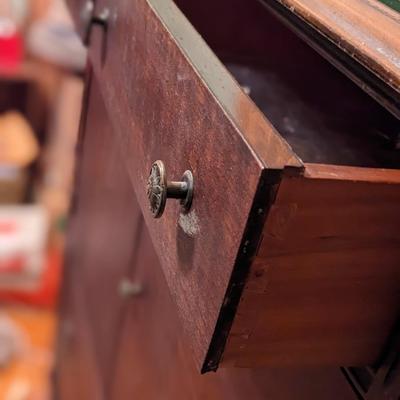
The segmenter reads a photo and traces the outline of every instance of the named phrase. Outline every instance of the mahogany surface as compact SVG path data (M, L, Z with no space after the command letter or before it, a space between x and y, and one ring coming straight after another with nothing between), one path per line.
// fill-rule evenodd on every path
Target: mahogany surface
M258 1L226 0L180 1L176 2L185 15L224 64L227 69L246 90L251 98L293 150L304 162L308 162L369 167L399 168L400 164L399 152L395 145L400 127L400 122L385 109L320 55ZM223 13L223 24L218 20Z
M90 56L95 72L102 81L100 88L116 134L123 147L123 155L148 228L186 333L190 337L197 364L205 371L216 368L227 338L238 298L246 299L246 290L239 292L246 279L247 263L253 256L261 236L253 227L254 237L247 239L247 227L261 224L266 217L284 167L291 167L291 174L302 175L302 167L278 138L279 134L260 116L260 112L231 78L225 69L172 2L151 1L119 2L112 6L105 0L98 0L98 11L108 5L117 16L118 23L110 22L106 32L93 32ZM296 151L312 161L358 165L398 165L398 151L377 153L375 149L380 139L367 132L375 123L390 136L398 124L397 120L331 66L275 20L262 8L250 30L264 34L263 46L245 36L238 41L227 41L229 34L241 28L229 29L229 23L252 17L258 9L252 2L242 15L236 11L216 33L205 26L201 31L220 55L227 54L227 59L256 55L298 93L305 94L311 75L319 78L314 83L332 90L321 96L317 86L302 99L309 108L299 108L298 114L308 126L301 124L292 136ZM364 330L357 323L357 307L342 322L340 315L331 321L333 333L342 328L344 323L359 328L348 331L348 337L337 341L337 349L332 345L330 353L312 352L313 344L309 340L310 352L293 354L291 363L342 365L350 362L361 363L373 361L382 348L390 323L397 315L393 307L387 308L390 318L381 332ZM151 163L158 158L164 161L171 176L180 176L184 170L191 169L195 178L195 196L191 212L185 216L179 213L178 204L170 204L161 220L151 219L146 194L146 179ZM307 61L291 64L292 53L280 51L278 44L268 38L280 37L281 32L289 46ZM277 352L282 355L280 363L266 352L254 350L256 364L286 363L282 347ZM204 6L187 2L185 10L201 28L205 24L189 6L204 10ZM292 203L301 202L303 179L299 178L301 183L292 194ZM284 135L283 118L272 115L276 128ZM371 207L372 212L380 213L386 204L384 198ZM362 335L365 343L351 352L346 350ZM323 200L324 188L315 187L316 203ZM337 298L334 306L338 314L343 307L344 301ZM346 196L347 186L358 187L350 183L339 188L342 197ZM369 287L364 284L354 296L362 302L361 292ZM264 101L269 109L279 94ZM385 221L382 226L389 224L389 239L394 236L393 225ZM306 79L299 80L295 68L300 68ZM314 323L323 329L325 322L322 317ZM259 200L261 215L255 216L258 207L252 208ZM335 116L328 124L324 118L330 114ZM256 346L269 341L266 335ZM364 190L363 196L368 196L371 185ZM261 25L261 16L268 21L268 25ZM267 318L261 309L257 318ZM368 352L368 342L377 346ZM400 187L394 186L390 190L397 194ZM300 240L293 236L287 245ZM353 235L349 226L344 235ZM240 257L247 251L247 262ZM384 307L387 303L383 297L380 306ZM249 350L249 366L253 352ZM323 115L320 121L312 116ZM279 336L278 320L275 333ZM331 209L321 209L328 215ZM281 105L285 96L279 96ZM371 318L380 321L374 313ZM337 103L336 98L346 99ZM314 251L318 252L319 241Z
M165 26L167 16L163 13L163 21L147 1L120 1L116 4L119 24L109 26L106 35L99 29L92 29L90 55L95 73L101 81L100 90L111 119L116 137L123 149L123 157L141 208L186 333L191 337L192 346L199 369L204 365L237 256L252 204L266 164L277 165L301 165L288 146L230 77L222 75L222 82L213 83L211 88L206 84L190 61ZM169 179L179 179L185 170L192 170L195 182L194 197L190 213L181 214L179 202L169 201L162 219L156 220L151 216L146 190L148 177L152 163L159 159L164 161ZM187 23L183 23L182 36L185 41L194 36L194 45L211 52ZM260 148L271 145L265 159L258 157L249 145L250 135L257 134L253 139L260 141ZM214 87L223 92L225 83L227 93L220 96L228 96L232 103L225 107L215 98ZM185 21L173 3L169 3L166 12L162 1L155 4L168 14L169 8L180 18ZM204 59L205 67L224 70L213 57ZM240 117L249 135L244 137L235 122ZM238 97L231 97L229 90L233 90ZM232 116L235 110L244 114ZM241 183L238 192L238 177ZM101 8L103 1L96 4Z
M303 359L304 364L371 365L376 362L382 351L399 314L400 286L400 240L397 233L400 222L399 170L371 170L366 180L365 169L308 164L304 177L284 176L263 231L263 239L245 287L225 352L224 361L240 366L275 365L298 365Z
M77 184L70 229L63 297L55 386L55 398L62 400L110 399L127 400L132 398L197 400L212 399L242 400L247 399L261 400L266 398L280 400L315 398L353 400L354 396L344 377L337 368L252 369L235 370L222 368L216 373L200 375L190 345L190 338L183 332L175 303L169 289L147 228L137 216L140 210L124 167L122 152L117 143L116 136L98 90L99 81L93 76L87 98L88 106L81 127ZM119 279L122 275L143 288L142 293L127 299L113 297L118 288ZM92 238L103 237L108 237L97 246L92 243ZM123 210L126 218L123 222L119 217Z
M270 16L259 4L234 1L222 25L214 25L227 2L211 2L213 23L205 18L210 10L200 2L179 2L189 22L171 0L96 0L95 15L107 8L110 16L106 28L99 25L92 27L89 54L94 77L83 131L91 134L83 135L73 217L76 222L70 244L80 268L85 302L104 393L122 397L136 390L153 399L160 388L173 399L180 383L185 396L221 396L234 381L265 379L267 389L284 399L285 389L273 389L275 380L282 383L284 378L270 370L239 372L218 372L220 378L201 378L197 372L215 370L220 365L248 367L270 366L279 367L305 366L300 372L308 374L306 367L368 365L377 359L399 312L398 231L399 221L400 171L380 168L400 166L396 138L399 121ZM189 214L182 213L177 201L169 200L162 219L152 219L146 193L146 183L152 162L163 159L170 179L178 179L190 168L195 179L194 200ZM231 62L247 66L258 65L263 74L276 73L286 90L250 81L250 98L245 92L248 81L232 68ZM118 283L127 275L155 288L131 300L129 306L117 294ZM297 115L301 123L292 131L285 124L285 112L293 118L293 98L300 99ZM159 385L149 385L148 377L153 373ZM254 382L248 389L265 394ZM128 379L131 365L138 379ZM239 82L233 78L216 54L224 61ZM158 366L156 360L167 360L169 366ZM293 371L283 371L295 381ZM241 17L249 32L239 25ZM140 359L140 368L131 363Z
M164 277L147 228L143 224L138 247L137 265L130 279L143 285L143 293L130 300L122 331L122 336L117 349L118 355L115 371L112 400L127 400L133 398L139 398L151 400L165 399L188 400L243 400L247 399L258 400L270 399L275 400L331 399L354 400L354 395L340 371L334 368L242 369L221 368L215 373L200 375L195 365L186 334L182 332L176 309Z
M377 76L400 93L400 73L399 69L400 57L400 14L377 1L371 0L354 0L344 2L340 0L325 0L321 2L317 0L278 0L286 7L298 15L325 35L353 57L373 71Z

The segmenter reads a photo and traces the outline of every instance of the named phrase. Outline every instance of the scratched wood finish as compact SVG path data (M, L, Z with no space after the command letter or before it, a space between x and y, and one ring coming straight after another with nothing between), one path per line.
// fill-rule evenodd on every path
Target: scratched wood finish
M95 73L101 80L101 92L112 121L115 134L123 149L123 156L154 244L187 334L192 338L193 349L199 368L204 362L225 295L261 174L266 165L278 167L288 164L297 167L302 165L284 141L266 120L222 66L172 2L121 1L109 6L112 12L117 12L118 23L109 25L106 35L98 29L92 31L90 54ZM146 184L151 165L157 158L164 161L170 179L179 179L187 168L193 172L195 183L194 199L189 215L181 214L178 201L169 200L162 219L154 220L150 214L146 190ZM249 141L258 142L266 158L258 157L249 145ZM170 31L173 16L176 16L182 36ZM190 56L196 57L205 56L201 65L191 63ZM100 1L96 3L100 11L105 3ZM211 69L210 74L198 68ZM241 132L249 132L245 138ZM238 193L238 177L241 181Z
M125 399L138 398L158 400L161 396L167 399L217 399L242 400L250 398L256 400L267 398L281 400L296 398L300 400L314 398L353 400L353 395L343 376L338 369L244 370L220 370L217 374L200 375L189 346L187 336L183 334L177 312L147 229L136 216L138 207L126 173L121 166L122 159L106 112L98 92L98 82L94 76L91 81L87 110L81 127L78 176L72 216L69 231L67 267L65 271L62 309L55 384L55 398L62 400L76 399L80 400ZM129 273L124 273L131 281L142 285L143 293L130 299L125 306L125 322L119 325L120 337L115 341L108 335L108 343L100 339L102 326L97 324L87 297L95 298L104 323L111 332L116 324L113 314L119 314L120 305L110 295L118 285L114 278L115 274L120 275L127 250L131 253ZM100 343L113 350L117 357L108 360L110 367L108 377L101 374L102 364L97 353L105 350L98 347ZM109 231L112 236L102 249L92 243L93 237L98 235L98 231ZM109 258L105 252L112 254L112 269L97 257ZM113 220L107 220L107 228L102 224L107 215L114 215ZM105 286L102 277L108 277L110 283ZM118 217L122 211L126 217L122 222ZM111 382L111 392L107 387L107 382ZM111 204L110 196L115 198Z
M325 35L353 57L372 71L387 84L400 93L400 14L374 0L354 0L350 1L336 0L326 0L322 1L314 0L277 0Z
M133 282L140 282L145 290L140 296L131 299L123 326L123 331L119 345L111 400L128 400L134 398L150 400L166 399L185 400L248 400L289 400L330 399L356 400L343 375L335 368L285 369L219 369L216 373L200 375L193 360L187 338L182 331L176 308L167 285L147 228L143 225L138 246L138 261L131 278Z
M221 316L221 307L225 303L227 290L252 203L264 167L280 169L292 165L300 171L301 165L285 143L243 92L172 3L155 1L120 2L113 4L104 0L99 0L96 5L98 11L107 6L114 17L110 21L106 32L97 27L93 33L90 57L96 74L102 82L100 89L118 141L122 144L124 158L150 233L186 332L191 339L197 365L202 365ZM151 164L156 159L164 159L170 177L180 177L184 170L191 169L196 179L195 198L191 214L180 215L177 202L170 202L162 219L157 222L150 218L145 190L147 175ZM331 363L344 363L347 359L334 358ZM236 190L240 179L240 193Z
M400 122L385 109L308 45L257 0L246 1L238 0L204 0L200 2L186 0L177 2L185 15L215 53L224 63L227 69L243 87L247 88L250 97L282 136L291 146L293 150L303 161L330 164L393 168L400 167L400 156L394 146L400 127ZM222 24L219 19L221 14L225 16Z
M222 113L226 115L220 121L237 131L241 139L246 141L256 153L264 166L271 168L280 168L284 166L301 167L302 163L264 115L245 94L240 86L227 72L223 64L217 57L172 0L142 0L134 4L126 0L119 1L115 4L109 0L96 0L96 15L106 8L113 16L108 22L104 40L100 45L104 49L100 58L98 48L92 46L90 57L95 69L103 77L120 72L123 84L137 84L135 74L145 74L147 79L154 78L153 85L157 87L159 94L164 96L169 108L168 113L175 117L178 111L180 116L186 110L177 108L184 102L185 90L177 104L172 103L174 92L181 89L187 90L186 86L190 83L197 91L193 104L200 107L196 114L203 111L206 104L208 114L215 108L218 115ZM108 84L103 85L106 103L112 103L106 96L115 96L119 86L116 80L109 80ZM154 31L141 31L145 29L140 25L136 27L136 18L134 10L142 16ZM155 65L166 68L165 74L176 73L167 81L162 83L157 75L163 76L163 70L154 71ZM153 53L156 46L155 38L162 42L163 48L168 50L171 54L164 50L160 53ZM164 66L158 62L167 56L174 66ZM140 54L145 65L136 65L134 54ZM129 99L130 93L125 93L128 98L119 98L120 106ZM134 37L133 42L129 43L123 40L125 36ZM127 63L132 63L132 68L128 68ZM134 88L139 91L140 85ZM199 95L203 92L204 99Z
M105 168L114 142L121 145L123 158L168 285L193 351L197 368L202 367L208 351L215 343L215 335L226 336L230 325L220 326L221 319L233 317L233 313L225 316L224 307L231 300L228 289L244 281L232 282L232 276L247 266L237 262L252 205L261 181L271 172L276 178L285 167L290 167L292 176L284 179L264 231L264 241L250 271L250 279L244 291L233 329L230 334L224 361L235 365L294 364L362 364L375 359L397 314L394 304L398 282L393 263L395 257L393 221L386 216L387 194L398 197L396 172L372 174L370 169L347 169L307 166L304 177L300 177L303 164L255 105L250 100L172 2L157 0L118 1L99 0L95 3L97 12L108 6L111 16L106 30L94 26L91 38L90 57L99 85L95 97L104 99L103 116L108 113L114 141L98 148ZM156 221L150 217L146 195L146 182L151 163L158 158L164 160L170 178L178 179L184 170L192 169L195 179L195 197L191 213L180 215L178 202L170 201L163 219ZM317 229L333 228L341 223L336 214L355 208L353 219L346 217L345 222L363 223L363 232L369 232L373 250L359 247L357 232L350 224L344 225L342 231L326 237ZM252 291L254 275L262 286L270 275L258 270L267 269L273 260L279 266L272 269L271 277L278 280L272 295ZM373 100L354 92L341 77L344 89L367 116ZM305 271L303 288L297 286L296 275L309 266L310 258L322 266ZM298 217L301 222L285 239L279 237L287 224ZM323 66L315 53L311 59L328 72L323 83L336 74L332 66ZM95 301L89 300L96 332L101 326L100 317L96 317ZM103 354L111 354L111 343L105 334L99 342L105 344ZM314 227L316 237L303 238L302 229ZM264 188L265 198L271 195L273 183L269 180ZM361 271L353 266L363 257L367 260ZM102 130L105 123L100 116L95 130ZM378 269L378 259L387 261L387 267ZM308 247L296 249L296 245L305 241ZM369 290L380 295L366 299ZM101 190L95 187L87 190L100 195ZM270 224L279 236L269 235ZM296 207L284 197L287 191ZM292 33L289 43L299 43ZM290 65L280 60L275 67L283 66ZM110 197L101 207L113 204ZM279 243L284 254L276 255ZM288 81L294 85L296 80L293 74ZM116 301L110 309L120 310ZM391 204L391 213L396 214L396 206ZM87 266L93 265L92 258L88 256ZM89 202L86 209L89 216L92 211ZM375 203L365 201L375 195ZM115 326L114 315L110 320L110 326ZM301 55L305 48L304 44L298 48ZM327 277L331 278L329 285L324 287ZM380 200L376 195L376 190L383 195ZM306 317L300 323L297 315ZM323 248L333 243L338 247ZM365 308L368 304L370 313L366 315ZM335 207L334 199L343 207ZM98 241L105 244L107 236ZM224 343L220 340L218 344L222 350ZM290 289L299 296L289 295ZM100 364L109 365L106 358ZM298 212L299 204L305 215ZM323 335L327 326L330 334ZM98 147L97 138L92 147ZM325 198L329 188L330 198Z
M284 177L263 231L264 238L258 254L252 266L229 338L223 361L239 366L310 364L331 365L369 365L377 360L399 313L400 287L400 240L398 234L400 223L400 170L375 170L307 164L304 177Z

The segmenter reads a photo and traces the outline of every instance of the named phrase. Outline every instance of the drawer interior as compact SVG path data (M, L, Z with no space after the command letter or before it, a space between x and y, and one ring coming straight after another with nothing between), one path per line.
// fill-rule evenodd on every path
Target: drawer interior
M400 168L400 147L399 143L400 121L310 47L256 0L206 0L199 2L192 0L176 0L178 6L246 92L304 162L365 167Z

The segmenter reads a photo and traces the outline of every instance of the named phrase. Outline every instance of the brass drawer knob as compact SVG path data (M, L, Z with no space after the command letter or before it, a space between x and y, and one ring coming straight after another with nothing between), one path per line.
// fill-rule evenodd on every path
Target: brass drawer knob
M181 181L168 181L166 171L164 164L161 160L157 160L152 165L147 184L147 194L150 204L150 209L154 218L158 218L162 216L168 198L180 199L181 206L185 211L189 210L192 202L193 194L193 176L190 170L185 171Z

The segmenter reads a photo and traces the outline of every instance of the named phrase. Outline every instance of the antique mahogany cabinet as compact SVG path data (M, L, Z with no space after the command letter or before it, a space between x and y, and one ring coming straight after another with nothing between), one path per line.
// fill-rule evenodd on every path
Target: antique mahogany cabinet
M400 301L400 13L376 0L67 0L79 34L88 47L86 92L81 122L75 188L71 209L54 387L56 399L234 399L398 399L400 384L396 335Z

